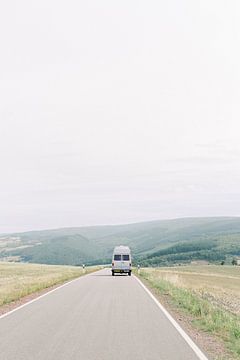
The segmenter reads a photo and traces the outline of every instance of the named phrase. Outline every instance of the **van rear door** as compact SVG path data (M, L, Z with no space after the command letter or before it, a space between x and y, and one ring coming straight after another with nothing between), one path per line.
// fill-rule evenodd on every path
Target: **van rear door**
M122 259L121 254L114 254L114 260L113 258L114 265L114 269L119 270L123 269L122 268Z
M126 269L129 270L130 268L130 255L128 254L122 254L122 269Z

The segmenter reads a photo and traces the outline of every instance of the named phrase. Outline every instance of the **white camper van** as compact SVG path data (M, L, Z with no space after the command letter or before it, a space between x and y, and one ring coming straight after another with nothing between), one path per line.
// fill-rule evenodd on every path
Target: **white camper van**
M116 275L114 274L117 273L128 273L129 276L131 276L131 252L128 246L118 246L114 248L112 262L112 276Z

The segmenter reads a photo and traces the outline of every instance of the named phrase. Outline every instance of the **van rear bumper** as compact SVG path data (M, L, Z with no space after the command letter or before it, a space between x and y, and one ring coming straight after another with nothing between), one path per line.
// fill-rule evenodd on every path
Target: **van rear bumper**
M117 273L128 273L132 270L130 268L128 269L112 269L112 272Z

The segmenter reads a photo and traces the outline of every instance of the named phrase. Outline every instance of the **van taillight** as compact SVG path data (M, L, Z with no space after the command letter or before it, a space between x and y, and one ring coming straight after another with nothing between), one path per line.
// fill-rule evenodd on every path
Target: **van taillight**
M112 262L112 266L114 266L114 262Z

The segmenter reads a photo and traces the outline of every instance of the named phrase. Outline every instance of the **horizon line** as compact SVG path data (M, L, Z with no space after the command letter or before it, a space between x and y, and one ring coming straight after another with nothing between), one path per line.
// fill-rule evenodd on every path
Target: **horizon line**
M84 228L105 227L112 227L121 226L134 225L146 223L151 223L155 222L168 221L182 220L189 219L216 219L231 218L233 219L240 218L240 216L236 215L232 216L228 215L216 216L218 215L214 216L186 216L180 217L166 218L149 220L145 220L126 223L104 224L86 225L68 226L58 227L48 228L36 229L20 231L8 232L0 233L0 236L19 234L21 234L31 232L52 231L62 230L67 229Z

